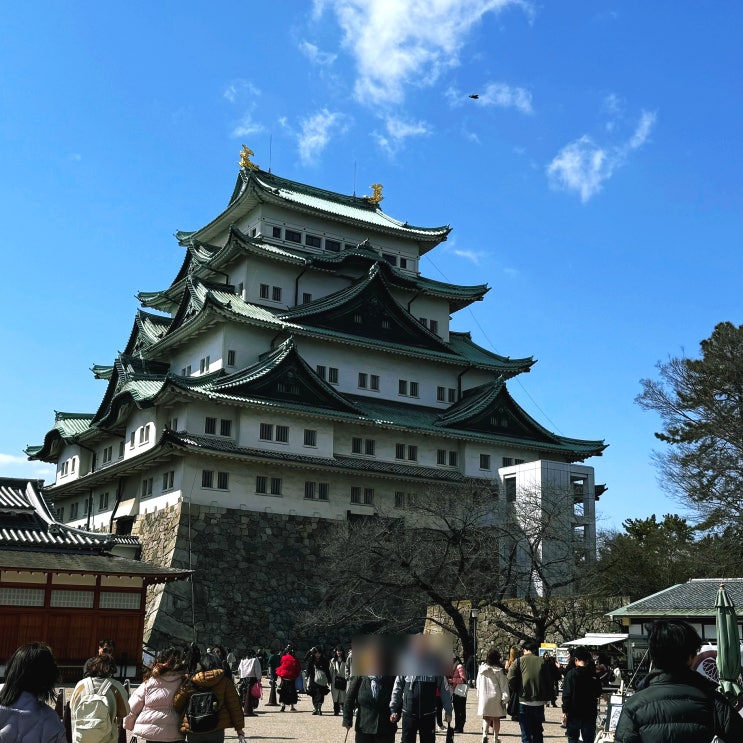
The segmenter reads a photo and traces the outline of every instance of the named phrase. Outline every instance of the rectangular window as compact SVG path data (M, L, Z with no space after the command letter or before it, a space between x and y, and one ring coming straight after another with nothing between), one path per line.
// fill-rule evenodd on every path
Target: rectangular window
M73 473L75 472L76 464L76 457L72 457L71 462L71 472Z
M419 397L419 383L411 380L410 385L410 396L413 397Z
M213 417L205 417L205 434L216 434L216 427L217 419Z
M313 447L317 447L317 431L312 429L304 429L304 446Z
M202 373L208 372L210 367L210 356L208 355L201 360L200 365L200 366Z
M390 264L390 265L397 266L397 256L392 254L387 253L383 253L382 256L383 260L384 260Z
M267 481L267 477L263 476L256 476L256 484L255 489L257 494L267 494L267 487L268 483Z
M324 483L320 482L322 483L318 483L318 499L326 501L329 500L329 483Z
M352 453L357 454L361 454L363 451L363 439L359 437L352 437L352 444L351 449Z
M282 294L282 288L277 286L272 286L272 300L275 302L281 302Z
M506 502L511 503L516 501L516 477L505 477L504 480L504 484L505 496Z
M370 378L370 389L374 391L379 391L380 387L379 386L379 376L371 373Z
M395 459L405 459L405 451L406 449L405 444L397 443L395 449Z
M374 456L375 452L375 440L371 439L365 439L365 454L369 456Z
M423 317L421 317L420 316L419 321L424 327L428 327L428 322L427 318Z
M431 332L437 335L438 335L438 322L439 321L431 319L429 323L429 328Z
M103 449L103 463L106 464L112 460L113 446L108 446Z
M268 284L260 284L259 289L259 295L261 299L269 299L269 294L270 288Z
M325 239L325 249L329 251L335 252L339 252L341 248L341 245L339 241L329 239Z
M316 483L309 481L305 481L304 492L304 499L315 499L316 491Z
M94 602L94 591L65 590L51 590L50 607L62 607L92 609Z
M408 395L408 384L407 380L400 379L398 385L398 395Z
M334 384L339 384L339 372L338 368L330 367L328 370L328 379L329 383Z
M408 259L401 257L400 256L399 263L399 267L402 269L407 269L408 267Z
M70 520L74 520L78 518L79 510L79 503L75 503L71 504L70 509Z
M99 494L99 503L98 510L103 511L107 509L109 505L109 492Z
M217 489L228 490L229 488L229 472L217 472Z
M271 495L282 495L282 478L271 477Z
M229 419L220 419L220 436L230 437L231 433L232 421Z
M175 417L168 422L168 427L169 429L174 431L178 430L178 419L179 418Z
M236 354L235 350L228 350L227 355L227 365L230 366L235 366L236 364Z
M485 470L491 470L491 458L489 454L480 454L480 469Z
M363 317L360 313L356 313L355 315L354 313L354 323L359 325L363 323Z
M143 444L145 441L145 431L146 427L141 427L139 430L139 444Z
M214 480L214 472L209 470L202 470L202 488L213 488Z
M89 514L90 508L90 501L86 498L84 502L83 503L83 515L86 516Z
M358 375L358 388L366 389L368 385L368 374L360 372Z
M135 610L139 610L141 605L141 599L139 593L132 592L127 593L107 592L101 592L100 596L99 605L101 609L112 609Z
M289 443L289 427L282 425L276 425L276 441L280 443Z
M271 441L273 440L273 424L261 423L259 430L259 436L260 440Z
M192 369L191 365L187 365L185 369L185 376L190 376L192 373Z
M445 465L447 461L447 454L446 450L442 449L437 449L437 465Z
M407 459L410 461L417 461L418 455L418 447L414 445L409 445L407 448Z
M449 466L456 467L458 464L458 452L454 451L449 451L448 462Z
M326 366L322 365L317 365L316 370L317 374L321 379L326 380L327 376L327 370Z
M272 237L274 238L278 238L280 239L282 235L282 231L280 227L274 226L272 228Z
M312 294L310 293L304 292L302 295L302 303L305 304L310 303L312 300Z
M445 402L446 400L446 388L442 386L437 386L437 401L441 402Z
M395 508L403 508L405 503L405 493L401 491L396 491L394 494L394 504Z
M174 485L174 471L168 471L163 474L162 486L162 490L164 491L172 489Z
M457 401L456 400L456 389L454 388L449 388L448 391L448 402L452 403Z
M518 465L523 464L525 460L516 458L515 460L514 458L514 465Z
M305 245L315 248L321 248L321 238L315 235L305 234Z
M285 229L285 240L296 243L301 243L301 239L302 237L300 232L293 230Z
M374 489L370 488L364 488L364 505L372 505L374 501Z
M502 466L505 467L513 466L514 462L512 457L503 457L502 460Z
M123 440L119 443L119 451L118 458L120 459L124 457L125 443Z
M360 504L362 496L362 488L355 486L351 486L351 504Z
M244 282L239 282L237 289L238 296L239 296L244 299Z
M56 508L56 510L57 520L60 522L64 522L64 516L65 510L63 506Z
M147 478L142 481L142 485L141 492L142 497L146 497L152 494L153 486L153 478Z

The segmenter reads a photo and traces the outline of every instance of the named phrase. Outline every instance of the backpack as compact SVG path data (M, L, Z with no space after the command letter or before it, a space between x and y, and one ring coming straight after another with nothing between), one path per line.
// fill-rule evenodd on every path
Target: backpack
M93 679L88 677L83 680L83 690L72 712L73 743L114 743L118 738L118 731L114 724L114 718L116 714L116 702L111 681L104 678L97 687Z
M201 691L193 694L189 700L186 714L190 730L195 733L208 732L215 730L217 727L219 715L219 702L216 694L212 691Z

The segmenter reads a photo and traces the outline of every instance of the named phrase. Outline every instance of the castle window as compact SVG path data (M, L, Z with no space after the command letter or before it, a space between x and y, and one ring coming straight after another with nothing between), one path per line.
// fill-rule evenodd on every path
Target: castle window
M304 446L313 447L317 447L317 430L311 429L304 429Z
M70 505L70 521L74 520L78 518L79 510L79 504L80 503L76 502Z
M366 390L368 383L368 374L360 372L358 375L358 387Z
M420 316L419 321L424 327L428 327L428 322L427 318L423 317L421 317Z
M408 259L406 258L400 257L399 262L399 267L402 269L407 269L408 267Z
M448 402L452 403L457 401L456 400L456 389L454 388L448 388Z
M153 489L153 478L147 478L142 481L141 495L144 497L152 495Z
M64 508L65 507L61 506L56 509L56 513L57 519L60 523L64 521Z
M299 395L300 391L300 385L296 382L289 382L289 383L281 381L282 382L278 382L277 387L278 392L295 395Z
M268 284L260 284L259 289L259 295L261 299L268 299L269 297L270 288Z
M511 503L516 502L516 477L504 477L504 484L505 496L506 502Z
M306 292L302 294L302 303L305 304L310 303L312 300L312 294Z
M273 440L273 424L261 423L259 430L259 436L260 440L271 441Z
M200 373L205 373L209 371L210 361L210 356L208 355L200 360Z
M229 472L217 472L217 488L220 489L225 490L229 489Z
M397 266L397 256L387 253L383 253L382 256L383 260L384 260L388 263L393 266Z
M216 434L216 427L217 419L213 417L205 417L205 426L204 430L205 434Z
M406 396L408 395L408 384L407 380L400 379L398 385L398 394Z
M282 235L282 230L280 227L274 226L272 228L272 234L273 238L278 238L280 239Z
M396 491L394 494L394 508L404 508L405 502L405 493L402 491Z
M107 509L109 505L109 492L99 494L99 505L98 510L103 511Z
M357 454L361 454L363 451L363 439L359 437L352 437L352 444L351 449L352 453Z
M437 401L441 402L445 402L446 400L446 388L442 386L437 386Z
M359 324L359 325L363 323L363 318L361 314L359 313L355 313L353 319L355 324Z
M213 488L214 480L214 472L210 470L202 470L202 481L201 488Z
M162 490L164 491L172 489L174 485L174 471L171 470L164 473L162 483Z
M371 439L365 439L365 454L369 456L374 456L375 452L375 440Z
M282 495L282 478L271 477L271 495Z
M431 319L429 323L429 328L431 332L437 335L438 335L438 321L433 319Z
M370 488L364 488L364 505L372 505L374 501L374 489Z
M118 458L120 459L124 457L125 443L123 440L119 442L119 449Z
M458 452L454 451L449 451L448 458L448 462L449 466L454 467L458 466Z
M329 239L325 239L325 249L329 251L335 252L339 252L341 248L341 245L339 241Z
M236 354L235 350L228 350L227 355L227 366L235 366L236 362Z
M280 443L288 443L289 439L289 427L282 425L276 425L276 441Z
M329 500L329 483L324 483L320 482L322 483L318 483L318 499L326 501Z
M382 319L381 324L382 328L386 330L391 328L390 327L390 323L389 319L386 318Z
M442 449L437 449L437 465L445 465L447 461L447 454L446 450Z
M167 425L169 429L174 431L178 430L178 419L179 418L175 417L171 419L170 419Z
M281 302L282 294L282 288L277 286L272 286L272 300L275 302Z
M305 234L305 245L315 248L321 248L321 238L315 235Z
M504 467L508 467L513 466L514 462L513 458L511 457L503 457L502 460L502 466Z
M104 465L112 460L113 446L108 446L103 449L103 453L102 458Z
M130 448L134 448L135 444L135 439L136 433L137 432L133 431L130 434ZM67 472L63 473L66 474L66 473Z
M316 372L319 377L324 380L326 380L327 376L327 367L323 365L318 365L316 368Z
M316 486L315 482L309 481L305 481L304 494L304 499L315 499L315 494Z
M419 397L419 383L411 380L410 385L410 396L413 397Z
M242 298L244 298L244 282L239 282L237 289L237 294Z
M418 457L418 447L414 445L408 445L407 450L407 459L410 461L417 461Z
M406 448L405 444L397 443L395 449L395 459L405 459L405 454Z
M360 504L362 496L362 489L357 486L351 486L351 504Z
M230 437L231 435L232 420L228 419L221 419L220 424L220 436Z
M339 372L338 368L330 367L328 370L328 380L330 384L339 384Z
M379 376L371 373L370 378L370 389L374 391L379 391L380 387L379 386Z
M266 476L256 476L256 484L255 489L257 494L267 494L267 486L268 484Z
M489 454L483 454L481 453L479 458L480 460L480 466L479 464L481 470L491 470L491 458Z
M516 458L515 460L514 458L514 464L517 465L524 464L525 459L520 459Z
M302 236L300 232L294 230L286 229L285 232L285 240L296 243L301 243Z

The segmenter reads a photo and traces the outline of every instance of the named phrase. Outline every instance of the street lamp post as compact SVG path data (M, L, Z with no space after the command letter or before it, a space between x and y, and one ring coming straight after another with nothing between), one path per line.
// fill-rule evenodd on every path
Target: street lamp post
M470 614L472 620L473 632L473 643L474 669L473 678L477 673L478 664L477 651L477 636L478 622L479 610L476 608L472 608Z

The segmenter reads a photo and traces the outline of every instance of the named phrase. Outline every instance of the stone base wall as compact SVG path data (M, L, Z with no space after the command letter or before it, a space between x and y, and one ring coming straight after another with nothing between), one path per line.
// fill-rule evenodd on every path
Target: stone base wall
M321 627L307 637L295 636L296 617L313 608L320 594L319 579L321 575L320 546L342 525L316 518L254 512L179 503L154 513L138 515L133 530L142 543L142 559L157 564L194 570L193 581L179 581L152 587L148 591L144 639L146 644L157 649L173 642L196 642L203 646L221 644L241 651L249 647L282 646L290 640L300 649L315 643L329 644L337 639L322 636Z

